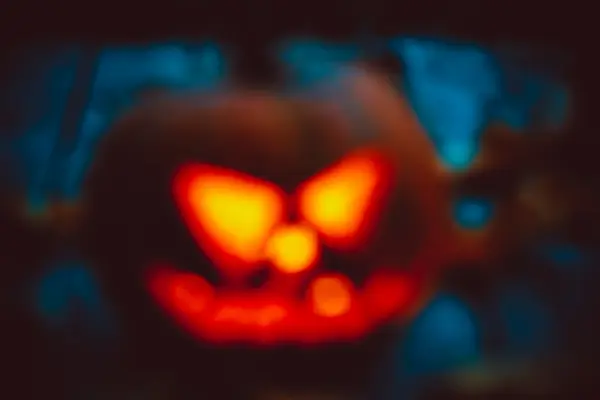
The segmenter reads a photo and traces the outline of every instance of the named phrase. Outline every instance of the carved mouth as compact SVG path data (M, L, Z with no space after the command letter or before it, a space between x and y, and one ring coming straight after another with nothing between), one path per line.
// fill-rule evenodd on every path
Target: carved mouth
M362 289L358 290L342 275L323 275L315 278L311 283L304 299L296 299L283 292L265 289L235 290L216 290L204 279L196 274L180 271L172 267L162 265L151 268L146 280L148 290L157 303L186 330L200 340L216 343L244 342L253 344L316 343L357 339L411 307L419 293L420 286L415 277L399 271L382 270L371 277Z

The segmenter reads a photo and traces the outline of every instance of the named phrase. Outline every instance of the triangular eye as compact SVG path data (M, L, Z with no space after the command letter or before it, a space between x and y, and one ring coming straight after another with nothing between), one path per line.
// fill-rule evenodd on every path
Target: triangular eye
M298 191L299 211L303 218L319 231L328 245L339 248L351 248L360 245L369 233L375 222L385 190L389 187L391 167L382 156L374 151L360 151L346 157L333 166L325 170L302 185Z
M174 190L177 203L192 233L200 246L216 265L230 275L243 275L253 268L263 255L263 249L271 231L282 219L284 208L284 195L275 185L232 170L205 165L198 164L185 166L179 170L174 182Z

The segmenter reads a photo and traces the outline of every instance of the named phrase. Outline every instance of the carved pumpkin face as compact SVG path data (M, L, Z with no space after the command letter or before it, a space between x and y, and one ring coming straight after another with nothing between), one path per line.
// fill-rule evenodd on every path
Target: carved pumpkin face
M346 113L333 102L312 103L251 93L241 94L202 104L195 99L165 99L131 113L110 133L100 152L87 189L90 224L101 247L103 263L124 266L114 277L138 279L151 303L157 304L174 323L200 341L260 343L318 343L359 338L398 317L409 315L427 290L430 276L445 256L444 239L451 224L447 211L445 188L440 184L435 153L404 102L379 80L359 80L348 86L362 111L369 135L357 136ZM117 232L106 227L120 220L130 222Z
M349 252L360 250L370 239L388 195L393 174L392 166L375 150L359 150L300 184L295 193L289 194L274 184L230 169L202 164L188 164L179 170L174 179L174 196L183 217L198 244L231 287L218 292L204 279L197 275L161 270L155 271L149 278L150 289L155 297L188 328L211 340L256 340L317 341L358 336L405 307L413 294L413 278L401 271L390 269L375 272L365 280L361 289L343 271L329 270L323 265L322 246L334 251ZM262 273L269 276L258 291L248 291L246 286L253 274Z

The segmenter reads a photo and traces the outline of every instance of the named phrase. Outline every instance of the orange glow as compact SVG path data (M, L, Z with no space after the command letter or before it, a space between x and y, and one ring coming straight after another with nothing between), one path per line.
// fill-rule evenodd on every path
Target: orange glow
M351 302L351 286L350 282L341 276L318 277L312 284L310 291L311 300L313 305L314 312L319 315L329 317L334 317L342 315L346 313L350 310Z
M204 292L196 292L191 292L184 287L180 286L174 286L174 297L180 302L187 304L190 310L194 312L202 312L207 305L207 296L204 295Z
M195 314L205 311L214 295L213 288L201 277L192 273L179 273L176 275L171 273L165 269L155 269L149 274L147 282L148 282L150 289L153 293L165 293L174 302L180 305L180 311Z
M370 279L363 290L357 290L348 278L340 274L316 275L310 283L303 299L296 297L303 280L296 275L317 265L320 258L321 239L327 245L343 250L363 243L371 231L390 183L390 166L376 151L360 151L349 156L301 185L297 192L298 212L302 222L298 224L285 223L287 195L275 185L238 172L202 164L185 165L175 176L173 188L177 204L192 234L201 249L225 276L226 289L215 288L200 276L167 267L151 268L146 283L152 297L180 326L200 340L214 343L243 342L262 344L299 342L308 343L356 339L376 328L402 310L411 300L405 276L395 272ZM249 273L263 266L265 261L280 274L259 290L245 288L243 284Z
M216 343L244 342L256 344L299 343L315 343L359 338L412 305L421 287L411 276L391 270L377 275L369 280L363 292L355 292L352 283L342 275L323 275L316 278L308 288L306 301L295 300L291 294L271 292L267 290L255 291L240 289L236 291L216 291L201 277L191 273L180 272L170 267L157 266L150 269L146 282L149 291L158 304L188 332L201 340Z
M263 248L274 226L281 221L283 214L283 195L276 186L243 174L219 168L200 165L184 167L177 176L175 188L178 202L192 232L205 252L212 258L216 265L234 273L251 269L263 258Z
M379 271L367 281L363 294L364 296L365 306L373 317L386 318L392 316L400 311L407 310L413 303L419 293L417 283L413 276L407 274L403 274L386 271Z
M216 314L215 319L217 321L231 321L246 325L253 324L263 327L269 326L278 321L282 320L286 315L286 311L283 307L273 304L256 309L250 309L241 307L229 306L222 307Z
M309 227L301 225L289 225L279 227L274 231L267 244L266 251L267 256L278 270L287 273L297 273L307 269L314 264L318 256L318 239L316 233Z
M373 219L375 210L375 206L381 196L381 190L387 180L383 160L374 152L362 152L347 157L340 162L304 184L299 192L300 211L303 217L319 231L330 244L339 247L353 246L362 241L367 233L366 231Z

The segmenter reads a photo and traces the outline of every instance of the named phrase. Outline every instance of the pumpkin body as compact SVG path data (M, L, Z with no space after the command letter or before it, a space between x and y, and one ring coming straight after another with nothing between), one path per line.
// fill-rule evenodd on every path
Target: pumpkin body
M339 102L296 98L255 92L224 94L217 98L167 97L139 106L117 123L99 149L85 189L85 225L89 253L111 291L134 330L137 344L146 343L152 357L158 357L157 342L171 356L176 347L189 356L190 343L203 345L205 366L233 355L240 376L248 376L259 362L271 367L271 373L303 380L311 374L322 380L343 382L368 380L365 370L385 346L380 336L415 311L429 290L436 270L446 260L452 227L446 186L441 183L435 152L404 100L380 77L364 75L350 79L341 86L357 110L366 129L359 135L352 119ZM348 365L356 365L356 377L350 376ZM277 361L286 356L285 367ZM206 354L218 354L214 360Z

